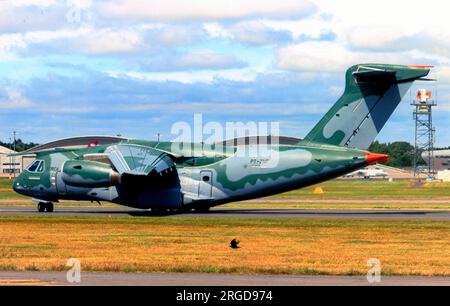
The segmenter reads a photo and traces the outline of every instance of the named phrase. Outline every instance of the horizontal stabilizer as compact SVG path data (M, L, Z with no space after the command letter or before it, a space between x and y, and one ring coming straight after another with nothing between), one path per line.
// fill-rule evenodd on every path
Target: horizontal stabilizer
M397 82L395 77L396 73L395 71L372 70L367 70L369 71L357 71L353 72L353 76L354 76L357 83L378 82L393 83Z

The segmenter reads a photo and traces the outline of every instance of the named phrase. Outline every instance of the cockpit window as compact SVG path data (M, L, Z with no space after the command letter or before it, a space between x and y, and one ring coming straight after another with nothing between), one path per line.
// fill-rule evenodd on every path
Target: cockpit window
M27 170L30 172L35 172L33 173L42 172L44 171L44 161L40 160L36 160L29 166Z
M37 160L31 164L28 168L27 170L31 172L36 172L37 169L40 163L40 162L41 161Z
M45 162L41 161L37 170L37 172L43 172L44 170L44 163Z

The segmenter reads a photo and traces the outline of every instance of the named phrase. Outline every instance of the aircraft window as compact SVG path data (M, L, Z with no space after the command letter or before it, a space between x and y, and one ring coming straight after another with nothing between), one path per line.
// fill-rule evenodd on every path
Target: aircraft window
M44 170L44 161L38 160L37 160L31 164L28 168L27 170L30 172L43 172Z
M44 170L44 161L41 161L39 166L37 170L37 172L43 172Z
M31 164L27 170L31 172L36 172L37 169L40 163L39 159L38 161L37 159L35 162Z

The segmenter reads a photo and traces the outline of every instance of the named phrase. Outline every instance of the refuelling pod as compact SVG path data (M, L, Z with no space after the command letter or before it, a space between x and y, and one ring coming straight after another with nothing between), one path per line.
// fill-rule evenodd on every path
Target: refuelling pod
M76 187L92 188L111 187L120 184L121 180L120 174L112 169L112 167L108 164L90 161L85 161L69 160L64 163L62 171L62 179L65 184Z

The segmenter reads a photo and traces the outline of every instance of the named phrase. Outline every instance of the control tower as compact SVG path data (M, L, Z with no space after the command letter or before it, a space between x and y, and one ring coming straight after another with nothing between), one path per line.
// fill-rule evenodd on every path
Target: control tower
M414 107L413 117L415 121L415 142L413 163L414 171L414 175L417 179L421 174L426 174L429 178L434 178L435 172L433 163L434 139L435 130L433 127L432 115L433 107L437 105L435 101L432 98L432 92L425 89L420 89L417 94L416 98L411 103ZM419 162L422 155L426 162L426 166L420 167Z

